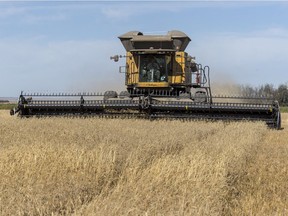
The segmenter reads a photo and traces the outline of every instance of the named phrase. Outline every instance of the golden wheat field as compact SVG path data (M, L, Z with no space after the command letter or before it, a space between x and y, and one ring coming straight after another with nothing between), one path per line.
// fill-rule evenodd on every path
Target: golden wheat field
M284 130L277 131L268 129L264 123L238 122L234 123L212 122L151 121L145 120L121 119L40 118L21 119L9 116L7 111L0 111L0 215L288 215L288 159L288 114L282 114Z

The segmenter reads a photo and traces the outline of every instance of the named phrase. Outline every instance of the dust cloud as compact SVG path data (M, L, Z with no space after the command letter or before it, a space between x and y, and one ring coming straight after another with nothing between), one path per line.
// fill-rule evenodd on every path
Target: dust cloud
M241 93L241 89L239 84L232 78L230 74L221 72L217 72L217 75L213 76L211 79L211 87L212 95L219 96L239 96Z

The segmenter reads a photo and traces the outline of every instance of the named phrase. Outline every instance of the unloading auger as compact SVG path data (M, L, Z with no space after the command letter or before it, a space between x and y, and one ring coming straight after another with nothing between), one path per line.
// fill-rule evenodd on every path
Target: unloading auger
M60 93L27 93L21 92L19 98L17 107L10 111L11 115L18 113L21 117L28 116L43 116L66 115L113 117L137 118L194 119L229 120L233 121L240 120L265 121L270 128L281 129L281 116L278 102L272 98L264 97L222 96L212 96L210 84L210 68L196 63L194 58L187 54L185 50L191 40L186 34L180 31L170 31L165 35L145 35L141 32L135 31L131 31L119 37L126 51L126 56L116 55L110 58L116 62L121 58L126 58L126 66L119 66L119 72L125 74L125 83L127 90L119 93L112 91L106 91L104 94L100 93L80 93L74 94Z

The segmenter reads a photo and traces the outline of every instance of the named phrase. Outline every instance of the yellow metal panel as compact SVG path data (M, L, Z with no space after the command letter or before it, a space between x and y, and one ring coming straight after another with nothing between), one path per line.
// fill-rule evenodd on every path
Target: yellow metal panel
M131 52L127 52L126 55L126 66L127 70L126 72L127 80L127 84L134 84L138 83L139 78L138 61L137 57L133 56Z
M173 62L173 76L171 78L171 83L174 84L179 84L184 83L185 79L185 63L186 59L185 57L186 53L184 52L176 52L175 54L175 58Z
M139 82L137 85L137 87L167 87L169 86L168 82Z

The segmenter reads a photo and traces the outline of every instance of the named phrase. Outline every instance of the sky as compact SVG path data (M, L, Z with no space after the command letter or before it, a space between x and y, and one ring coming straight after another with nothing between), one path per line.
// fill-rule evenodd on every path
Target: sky
M211 70L212 92L214 83L234 83L246 85L257 86L268 83L276 87L281 84L288 84L288 71L287 67L288 53L288 1L166 1L32 1L0 1L0 97L17 97L21 91L28 92L102 92L106 90L125 90L124 75L118 72L119 66L125 65L125 58L116 63L110 60L110 56L118 54L125 55L125 50L117 37L131 30L141 31L145 34L165 34L171 30L179 30L185 32L192 40L186 50L191 56L195 56L198 63L210 66Z

